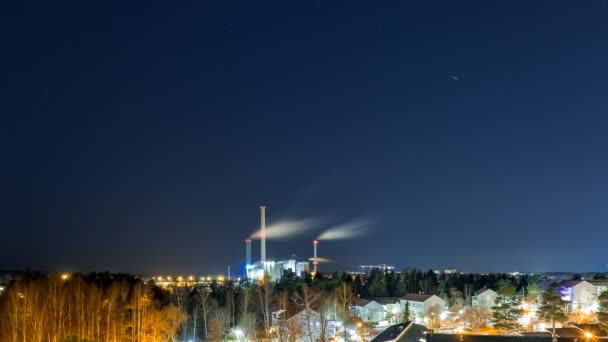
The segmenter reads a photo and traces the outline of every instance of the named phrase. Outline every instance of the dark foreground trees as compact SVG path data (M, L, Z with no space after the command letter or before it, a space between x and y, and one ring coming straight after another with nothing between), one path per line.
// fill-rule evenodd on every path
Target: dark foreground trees
M544 293L542 293L542 300L541 305L539 309L539 316L543 319L547 321L552 323L552 332L555 336L556 328L556 322L561 322L565 321L567 317L564 311L564 304L558 292L558 286L556 282L552 282Z
M64 277L56 275L25 275L11 284L0 298L0 341L54 342L73 341L123 341L127 342L170 341L186 317L176 306L166 303L160 293L136 278L125 275L93 274L86 276L76 275L69 277Z

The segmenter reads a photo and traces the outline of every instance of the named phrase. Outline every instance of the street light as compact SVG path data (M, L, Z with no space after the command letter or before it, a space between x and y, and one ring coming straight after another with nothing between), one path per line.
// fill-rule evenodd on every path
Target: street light
M585 332L584 336L585 336L586 339L590 339L593 335L589 332Z

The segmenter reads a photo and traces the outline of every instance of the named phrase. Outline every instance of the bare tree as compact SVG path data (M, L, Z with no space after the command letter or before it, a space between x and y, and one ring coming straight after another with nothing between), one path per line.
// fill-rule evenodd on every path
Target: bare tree
M306 325L306 330L305 332L311 342L314 342L316 339L316 325L315 319L316 317L314 309L319 307L324 294L321 290L315 289L311 289L306 283L302 283L301 287L299 292L294 293L294 300L299 306L303 308Z
M253 312L253 294L251 288L247 287L243 287L240 291L239 319L239 326L245 336L249 337L255 329L255 325L256 321L255 316Z
M209 336L212 341L223 341L227 335L229 331L231 316L230 311L228 307L223 307L215 310L214 311L209 321Z
M336 297L334 292L334 294L328 294L324 295L321 299L321 303L318 310L319 314L319 329L320 327L319 337L321 342L326 342L328 324L330 320L335 319L335 315L337 306L337 301Z
M268 336L270 332L271 322L271 305L275 298L274 293L274 289L273 285L270 281L266 281L257 287L256 290L258 297L258 301L264 327L265 333Z
M426 318L428 322L428 327L431 328L435 328L439 327L439 317L442 310L441 306L436 304L436 305L431 306L425 313Z
M353 291L351 286L347 283L343 281L339 285L336 289L334 295L336 300L337 306L337 315L342 319L343 323L344 336L346 336L346 323L350 322L351 316L349 311L349 307L352 302L353 298Z
M197 291L195 297L197 302L201 309L201 317L203 321L203 327L206 340L209 337L208 332L208 318L215 308L215 303L211 297L211 291L205 287L200 287L195 291Z

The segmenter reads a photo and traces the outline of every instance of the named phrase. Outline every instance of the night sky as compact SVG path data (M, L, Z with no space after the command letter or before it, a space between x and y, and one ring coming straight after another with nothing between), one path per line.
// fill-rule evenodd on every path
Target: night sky
M81 1L12 1L2 6L0 25L2 31L0 213L0 269L210 273L243 267L246 239L259 225L259 205L266 204L268 225L282 220L305 230L267 242L269 259L295 255L304 260L312 255L312 240L328 227L357 227L357 237L320 241L319 255L334 262L320 265L320 270L352 269L362 263L388 263L398 267L455 268L465 271L606 271L608 228L608 1L531 1L381 1L220 0L183 2ZM259 241L254 241L254 257L259 257Z

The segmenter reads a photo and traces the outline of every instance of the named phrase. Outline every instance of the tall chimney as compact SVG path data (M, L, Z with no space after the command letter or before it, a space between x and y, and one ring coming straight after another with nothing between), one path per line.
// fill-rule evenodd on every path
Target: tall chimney
M265 216L265 206L260 206L261 222L260 228L261 234L261 261L263 264L266 260L266 237Z
M246 265L251 265L251 239L247 239L245 240L246 244Z
M317 258L317 249L318 241L316 240L313 241L314 250L313 261L314 271L313 271L316 276L317 270L318 261Z

